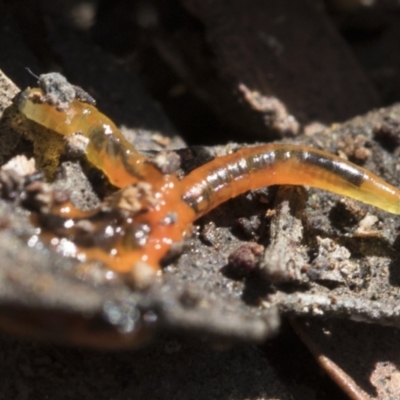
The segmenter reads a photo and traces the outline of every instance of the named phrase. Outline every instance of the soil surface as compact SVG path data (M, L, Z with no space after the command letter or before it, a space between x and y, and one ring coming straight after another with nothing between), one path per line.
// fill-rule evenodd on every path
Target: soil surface
M165 262L162 275L152 287L139 289L101 267L84 270L76 259L65 257L38 239L29 206L41 196L65 191L79 208L92 209L112 191L104 178L84 161L56 151L59 138L52 132L25 121L12 103L19 90L37 83L24 67L38 74L57 70L96 99L98 107L116 123L129 141L150 157L161 150L181 160L180 176L216 157L257 142L276 142L310 146L333 153L364 167L399 188L400 105L392 104L399 98L398 21L400 9L395 1L376 1L368 7L363 2L276 0L267 2L226 0L78 1L0 1L0 88L0 166L12 161L12 167L0 170L0 328L4 333L0 341L0 398L164 399L365 399L400 398L398 337L400 325L399 219L383 211L333 194L299 186L265 188L235 198L200 219L179 256ZM14 169L28 170L32 166L14 157L34 158L39 171L34 188Z

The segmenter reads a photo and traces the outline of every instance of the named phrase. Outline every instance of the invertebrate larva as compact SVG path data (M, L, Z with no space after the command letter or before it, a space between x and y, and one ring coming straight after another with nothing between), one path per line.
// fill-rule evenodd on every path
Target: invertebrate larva
M64 136L80 133L89 140L85 153L89 161L103 172L115 186L122 188L107 204L89 212L78 212L70 204L55 208L48 214L39 216L43 226L50 226L46 221L52 218L51 230L56 237L68 236L76 245L80 259L94 259L103 261L113 270L123 273L132 273L135 280L140 280L135 271L157 272L161 261L174 243L182 241L190 232L191 224L197 219L227 200L247 191L270 185L307 185L347 196L395 214L400 214L400 191L365 169L325 152L306 147L282 144L274 144L244 148L232 154L217 158L193 171L180 181L174 174L164 174L153 165L126 140L113 123L93 106L75 98L61 108L47 101L47 94L40 89L27 89L20 96L18 103L19 111L29 119ZM89 233L81 228L90 225Z
M233 154L218 158L200 167L184 178L181 184L184 188L184 199L196 212L197 217L202 216L220 204L247 191L271 185L307 185L349 197L377 207L394 214L400 214L400 191L367 170L326 152L303 146L276 144L272 144L241 149Z

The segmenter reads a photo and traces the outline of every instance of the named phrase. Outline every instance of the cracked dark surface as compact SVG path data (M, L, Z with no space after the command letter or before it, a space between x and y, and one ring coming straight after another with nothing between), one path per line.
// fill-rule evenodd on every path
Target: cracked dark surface
M0 276L0 326L4 331L42 338L42 343L17 341L13 336L2 339L1 382L5 398L132 398L195 398L316 399L342 398L329 383L298 381L281 364L296 365L295 356L282 350L293 345L294 339L283 324L284 337L271 342L283 351L275 356L267 343L263 350L253 345L276 333L280 317L311 317L309 335L324 348L339 347L330 356L345 367L350 364L352 377L372 399L384 392L377 376L397 372L397 350L387 345L397 337L400 317L398 218L373 208L314 189L290 188L268 188L236 198L198 221L199 232L185 243L183 254L164 267L163 278L149 291L134 291L118 277L108 278L103 268L79 269L76 262L37 245L26 246L35 233L27 212L16 199L0 200L0 253L2 257ZM131 74L131 60L124 63L95 46L87 33L73 27L67 15L79 1L56 8L45 0L23 9L24 0L13 4L0 2L2 23L13 35L0 35L0 49L6 54L0 68L20 86L33 85L20 63L40 72L38 65L61 67L69 79L94 95L101 109L117 122L139 149L158 151L179 148L185 144L158 105L143 89L139 80L149 80L149 73ZM219 120L220 143L243 114L249 117L241 122L250 132L241 141L272 134L265 129L266 115L248 114L253 105L240 103L241 113L234 114L241 93L236 82L243 82L266 96L275 95L287 107L294 103L300 112L296 116L303 124L314 121L338 121L379 105L377 95L326 19L308 5L290 7L290 2L282 2L274 11L297 15L296 10L304 12L299 25L316 18L325 34L325 51L348 69L347 79L335 89L316 94L307 101L326 108L325 112L298 102L304 95L304 81L292 86L282 65L269 64L267 69L280 78L271 83L257 63L264 65L250 50L240 57L234 52L241 46L226 46L225 42L247 26L248 21L231 22L225 1L212 11L208 2L181 1L203 24L217 61L217 73L198 91L204 69L199 66L200 75L179 78L213 109ZM398 171L400 106L392 106L328 127L321 125L285 142L308 145L347 157L379 175L396 186L400 186ZM63 161L52 186L57 191L71 192L72 202L89 209L109 190L98 176L85 174L77 160ZM34 151L17 116L8 108L1 121L1 165L16 153L31 156ZM230 255L251 240L265 247L267 252L244 277L234 277L226 271ZM238 146L232 143L226 146L188 148L179 151L184 172ZM150 340L154 342L142 350L110 353L55 346L44 342L93 344L105 348ZM155 34L171 41L173 51L198 59L197 48L190 49L180 36L161 29ZM369 341L369 361L361 371L354 367L364 362L351 355L352 340ZM18 88L1 75L0 111L8 107ZM25 38L30 33L29 14L41 16L36 24L42 47ZM317 66L304 66L295 73L320 74L318 85L331 80ZM312 363L300 350L300 368L305 376ZM374 370L376 361L384 360L391 351L389 367ZM168 41L149 46L164 55ZM347 334L341 346L335 341L344 325ZM242 43L257 41L251 29ZM221 353L210 348L225 349L239 342L246 343ZM277 26L270 36L284 35ZM290 35L279 39L290 47ZM171 138L161 142L154 133ZM179 127L179 133L185 132L185 121ZM136 336L137 326L145 328ZM359 89L349 90L349 82ZM235 129L236 138L244 131Z

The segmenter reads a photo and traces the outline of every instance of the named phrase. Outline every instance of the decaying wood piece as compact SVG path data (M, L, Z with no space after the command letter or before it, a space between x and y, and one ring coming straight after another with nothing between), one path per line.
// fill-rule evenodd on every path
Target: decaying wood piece
M365 112L379 104L378 96L349 52L342 44L342 40L332 27L330 22L318 8L318 3L305 1L276 0L261 4L257 1L246 2L246 7L239 1L228 0L216 2L197 0L181 0L182 4L205 25L207 42L215 54L219 73L244 102L240 116L233 114L223 116L236 124L244 124L244 131L264 139L268 138L266 126L280 136L295 135L301 131L301 127L316 120L326 124L344 120L354 115Z
M326 321L320 324L308 319L304 320L298 319L293 321L294 327L318 361L326 365L326 371L352 399L382 399L398 397L400 389L399 372L398 368L399 362L398 342L399 330L394 328L368 324L362 324L346 321Z
M213 343L258 342L275 332L278 322L276 310L288 315L333 318L361 319L375 324L400 325L397 308L399 274L398 269L396 218L368 207L314 190L298 195L294 189L288 198L289 202L306 201L302 212L293 215L271 188L266 195L265 191L244 196L216 210L198 224L213 220L212 242L206 243L195 236L179 259L166 266L163 280L149 292L134 292L116 277L109 280L102 269L88 271L76 267L76 262L26 243L33 229L18 202L1 201L0 208L2 266L0 280L1 325L7 330L63 342L86 343L84 339L93 340L93 331L86 329L90 320L102 333L125 334L136 324L138 315L146 316L151 332L175 332L193 337L209 338ZM297 38L288 38L279 31L292 21L292 13L269 13L273 20L266 35L259 35L260 21L245 15L262 16L261 9L254 7L239 11L227 3L198 2L194 7L185 1L186 6L205 23L208 37L219 63L218 71L235 90L232 102L242 99L245 108L251 112L255 135L265 135L265 121L271 121L270 115L280 115L284 123L292 113L298 121L334 121L359 112L367 110L377 103L376 96L335 33L327 39L324 48L337 47L335 70L349 71L348 80L338 86L333 76L330 86L309 68L291 70L283 68L290 58L286 49L292 48ZM294 139L294 143L310 145L339 154L365 166L400 187L397 171L399 108L393 107L374 112L345 124L324 129L319 125L306 130L308 136ZM233 279L223 272L229 256L250 237L277 254L277 243L289 243L290 238L279 234L279 229L290 221L294 233L303 233L293 238L291 252L302 260L292 279L271 284L257 266L242 280ZM92 87L99 78L104 86L101 97L112 105L121 101L121 92L108 85L107 65L112 60L75 31L69 36L52 29L51 45L61 56L63 66L83 87L89 76ZM152 350L140 356L127 355L124 368L112 357L104 359L104 365L116 365L118 378L111 386L121 395L144 397L156 387L176 393L188 393L190 389L173 386L173 379L156 381L140 374L140 384L131 380L133 370L136 377L144 370L167 377L171 358L159 356L164 350L157 349L155 359L164 359L164 364L155 366L150 361ZM270 367L256 356L254 349L246 352L235 351L221 363L221 370L231 363L239 367L231 372L233 379L239 382L237 371L246 371L243 381L256 388L254 393L243 384L237 397L271 397L290 398L283 384L275 391L274 383L277 379ZM40 356L44 350L41 346L16 344L19 353L34 354L33 364L11 358L6 365L9 372L23 370L22 388L40 370L49 375L59 367L58 362L43 365ZM84 176L78 162L64 163L53 187L67 191L76 188ZM311 30L323 26L329 31L323 17L305 5L290 7L284 9L304 17L301 28ZM153 140L151 129L144 133L139 125L126 131L139 147L161 149L164 141ZM394 362L366 372L365 377L372 371L374 386L363 386L367 393L373 393L383 376L397 375L396 349L391 349ZM156 115L161 134L172 136L172 144L183 144L165 118L147 103L151 111L142 121L150 121ZM211 156L239 146L231 145L209 150L202 148L192 152L193 160L185 160L197 166ZM90 179L85 182L75 201L86 206L95 204L96 196L91 190ZM99 369L97 364L87 361L88 387L105 376L89 371ZM206 366L214 357L202 348L190 351L192 345L184 345L185 352L199 360L203 351L209 356ZM309 96L308 88L301 85L314 82L327 91ZM16 154L15 147L3 147L6 151L1 163ZM38 320L44 329L27 331L27 320L36 326ZM261 57L265 64L253 56L258 54L251 45L267 51ZM371 329L371 342L379 341L379 329ZM114 58L115 78L116 89L121 72ZM12 87L3 105L7 107L17 88ZM290 80L291 73L300 75L299 87ZM51 348L48 353L51 360L63 351ZM174 354L176 346L166 343L165 353ZM104 347L109 339L103 335L96 344ZM69 365L69 350L60 364ZM283 93L293 92L288 98L278 93L282 83ZM234 33L249 28L249 36ZM317 107L327 103L327 115ZM385 360L388 351L379 354L378 361ZM220 385L231 393L238 393L230 386ZM351 358L350 354L340 366L344 369ZM68 57L72 49L78 49L76 57ZM292 61L293 69L299 61L298 54ZM82 355L77 351L77 360L91 358ZM304 47L297 44L298 53L304 54ZM103 67L93 73L92 65ZM285 22L278 19L281 15L289 17ZM11 45L20 50L17 39ZM59 324L48 330L49 322ZM38 72L32 61L27 65ZM303 61L314 59L309 53ZM67 373L74 375L74 368L69 368ZM116 374L106 368L107 376ZM28 154L30 146L21 146ZM187 357L177 352L187 364ZM361 325L365 330L374 325ZM14 145L16 129L11 137ZM127 73L122 80L130 81ZM107 392L109 398L117 394ZM10 123L3 119L5 128ZM318 54L323 62L322 50Z

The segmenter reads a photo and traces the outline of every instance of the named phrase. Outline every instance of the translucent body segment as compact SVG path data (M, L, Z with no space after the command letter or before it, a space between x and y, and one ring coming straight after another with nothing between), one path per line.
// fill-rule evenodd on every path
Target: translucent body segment
M217 159L200 167L187 176L181 183L184 188L184 200L193 207L198 217L202 216L220 204L244 192L271 185L307 185L349 197L377 207L394 214L400 214L400 191L365 169L355 165L331 154L308 147L276 144L242 149L232 154Z
M75 99L66 110L58 110L52 105L32 100L44 94L40 89L27 89L19 95L18 108L27 118L63 136L81 134L90 140L85 153L88 160L105 174L112 184L120 188L124 187L141 179L155 179L161 175L154 167L146 163L146 157L140 154L123 136L113 122L93 106Z
M306 185L326 190L358 200L395 214L400 214L400 191L365 169L325 152L302 146L275 144L246 148L229 155L217 158L195 170L181 180L172 174L163 174L142 155L124 138L115 125L92 105L75 100L64 110L59 111L52 105L37 101L43 93L38 89L27 89L21 94L18 104L20 111L29 119L63 136L79 133L90 139L85 152L88 160L103 172L115 186L127 189L138 189L136 198L126 200L138 203L137 210L126 212L121 209L118 201L108 200L106 207L84 212L77 210L69 203L54 206L50 213L38 215L40 225L57 238L66 237L74 243L80 260L101 260L115 271L126 274L140 270L144 265L155 273L159 270L161 261L167 254L173 244L182 241L191 231L191 223L222 203L247 191L271 185ZM82 224L92 227L89 234L82 229ZM113 196L117 200L124 189Z
M95 260L102 261L117 273L130 274L136 265L145 264L147 268L155 272L159 270L161 260L169 251L174 243L180 242L190 233L191 223L195 217L193 209L186 203L182 201L181 193L175 177L166 175L163 186L154 186L156 196L162 200L154 206L145 205L144 210L133 216L128 213L124 218L117 208L105 207L105 210L100 207L96 210L85 212L77 210L69 203L54 207L51 213L40 216L39 224L47 230L50 228L55 237L67 237L75 243L77 249L75 256L84 261ZM81 231L80 223L85 221L85 225L90 224L90 234Z

